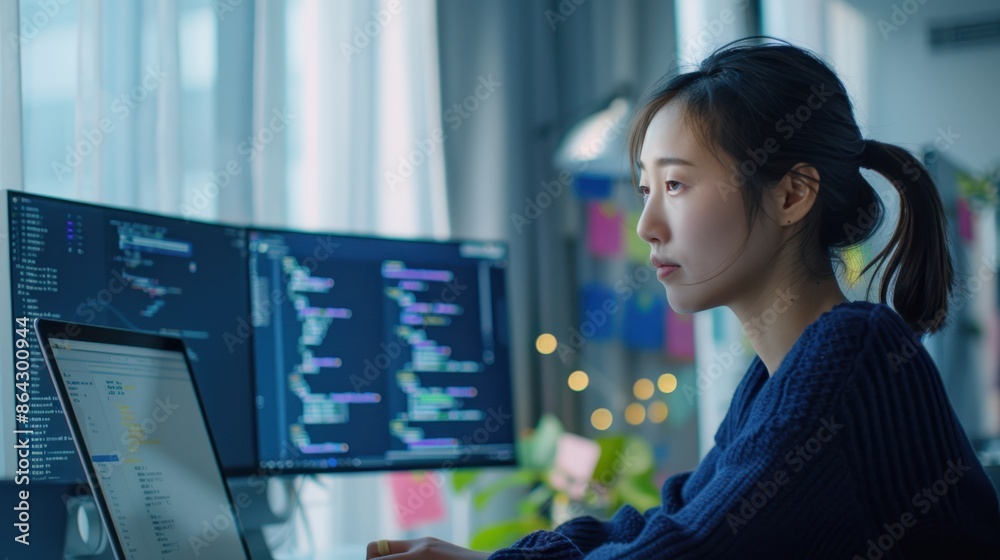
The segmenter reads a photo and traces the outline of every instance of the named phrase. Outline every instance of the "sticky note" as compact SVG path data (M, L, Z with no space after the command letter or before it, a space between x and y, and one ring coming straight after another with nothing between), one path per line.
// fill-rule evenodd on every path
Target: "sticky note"
M601 453L600 445L594 441L574 434L564 433L560 437L557 443L555 462L549 474L550 483L554 488L564 491L572 498L576 500L582 499L592 478Z
M433 479L442 475L435 473L429 473L422 471L389 472L387 475L391 489L394 516L400 527L405 530L422 525L437 522L445 518L445 509L440 489L444 482Z
M587 224L588 248L593 255L603 257L614 257L620 254L622 247L621 223L623 219L622 214L612 202L592 202L588 204L588 219Z
M585 285L580 292L581 305L580 316L580 334L590 340L601 341L611 339L614 333L615 315L622 308L618 303L614 290L610 287L597 282L592 282Z
M661 348L664 340L664 326L665 298L659 295L655 295L645 292L638 292L625 303L624 325L622 334L623 342L627 345L635 348L653 350Z
M853 287L859 279L864 265L864 261L863 252L860 244L848 247L844 251L842 257L846 267L845 274L848 286Z
M956 201L957 224L960 237L963 241L970 242L974 239L973 224L973 216L970 208L967 202L964 198L959 197Z
M650 255L650 247L638 234L636 230L639 219L641 215L641 211L630 211L626 217L622 224L622 236L626 239L627 255L630 262L639 263L649 263Z
M580 199L589 200L602 200L610 197L612 185L610 178L602 176L585 174L581 174L573 177L573 186L575 195Z
M683 360L693 360L695 356L693 315L676 313L668 304L666 308L666 344L667 354L673 358Z

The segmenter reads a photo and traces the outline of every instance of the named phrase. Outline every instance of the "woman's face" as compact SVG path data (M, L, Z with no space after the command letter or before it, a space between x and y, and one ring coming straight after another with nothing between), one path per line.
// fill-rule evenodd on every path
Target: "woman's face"
M745 209L740 188L733 175L698 139L687 123L680 103L670 102L656 113L646 131L640 155L640 186L644 194L644 207L637 226L637 234L651 246L651 259L675 263L680 267L665 275L667 268L657 269L657 277L665 287L669 304L676 312L689 313L721 306L729 306L748 298L751 304L767 284L763 276L769 275L765 269L780 244L779 229L760 211L747 247L741 252L747 230Z

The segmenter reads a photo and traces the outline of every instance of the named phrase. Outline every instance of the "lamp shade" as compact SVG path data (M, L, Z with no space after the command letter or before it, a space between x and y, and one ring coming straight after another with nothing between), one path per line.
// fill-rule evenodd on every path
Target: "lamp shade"
M617 97L605 108L598 111L581 120L570 129L560 143L553 158L556 169L567 170L576 175L599 175L615 180L628 174L629 170L625 145L625 137L630 103L625 97Z

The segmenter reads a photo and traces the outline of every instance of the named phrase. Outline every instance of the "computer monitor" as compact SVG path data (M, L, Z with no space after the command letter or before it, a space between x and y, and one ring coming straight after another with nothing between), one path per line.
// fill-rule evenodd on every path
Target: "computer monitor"
M262 468L293 472L456 467L515 463L515 447L505 278L507 245L495 242L447 242L400 240L259 229L249 229L251 317L254 346L259 461Z
M0 398L2 402L2 478L13 478L17 468L11 432L16 423L15 390L14 342L13 322L7 318L49 318L179 337L184 340L224 470L229 477L254 472L258 463L255 448L250 338L241 327L248 320L249 298L245 228L197 222L47 197L19 191L4 192L0 231L7 254L0 254L0 301L11 310L0 325ZM51 380L45 371L41 352L34 348L29 357L29 425L33 432L30 482L86 482Z

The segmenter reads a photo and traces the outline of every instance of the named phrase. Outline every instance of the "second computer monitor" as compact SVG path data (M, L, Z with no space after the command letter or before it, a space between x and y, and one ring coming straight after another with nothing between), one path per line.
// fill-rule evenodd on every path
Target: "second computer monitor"
M253 229L249 233L251 308L257 399L258 450L261 467L292 472L410 468L433 468L513 463L515 459L505 276L506 245L494 242L445 242L398 240Z

